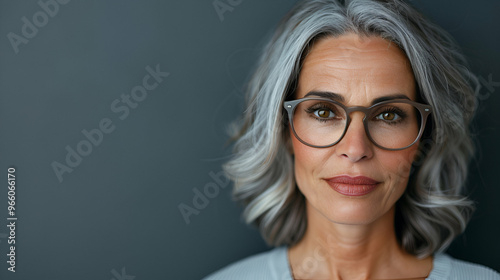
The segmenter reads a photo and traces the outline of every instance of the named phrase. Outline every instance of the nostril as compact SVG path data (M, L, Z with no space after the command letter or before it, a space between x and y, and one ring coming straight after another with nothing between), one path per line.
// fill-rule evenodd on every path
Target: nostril
M356 162L364 159L368 157L366 155L354 156L355 155L342 154L341 156L354 162Z

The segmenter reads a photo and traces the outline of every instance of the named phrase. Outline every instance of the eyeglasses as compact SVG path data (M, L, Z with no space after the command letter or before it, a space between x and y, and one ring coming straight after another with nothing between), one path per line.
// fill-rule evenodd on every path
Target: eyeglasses
M294 134L299 141L308 146L319 148L331 147L341 141L345 134L351 121L350 114L356 111L364 112L363 124L368 137L377 147L388 150L400 150L408 148L417 142L423 134L427 118L431 111L431 106L404 99L391 100L380 102L369 107L356 106L348 107L330 99L318 98L303 98L284 102L284 107L288 113L288 117Z

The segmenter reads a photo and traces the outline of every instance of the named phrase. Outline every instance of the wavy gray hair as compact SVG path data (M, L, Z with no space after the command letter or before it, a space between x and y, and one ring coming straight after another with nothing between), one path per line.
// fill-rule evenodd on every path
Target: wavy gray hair
M298 3L280 23L274 35L265 47L257 68L248 85L247 92L247 109L233 136L236 140L234 147L235 156L223 166L227 176L234 181L233 197L245 205L244 215L246 222L256 224L267 243L275 246L295 244L302 238L307 227L305 199L296 186L293 170L293 159L289 151L290 143L285 112L282 107L283 101L292 98L296 86L303 59L316 41L326 36L337 36L350 32L363 36L378 36L395 43L405 52L413 69L420 101L430 104L434 109L426 130L426 137L421 140L418 159L412 165L409 183L405 192L397 203L395 225L398 241L406 251L419 257L424 257L447 248L454 238L464 230L473 209L473 203L461 194L466 180L468 164L474 150L469 130L469 126L476 107L475 89L480 88L477 78L466 69L467 62L452 38L443 30L431 23L412 7L401 0L345 0L306 0Z

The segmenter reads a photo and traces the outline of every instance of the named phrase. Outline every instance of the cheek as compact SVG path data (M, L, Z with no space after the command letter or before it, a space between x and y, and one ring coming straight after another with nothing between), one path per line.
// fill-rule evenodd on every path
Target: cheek
M303 187L309 185L314 182L314 176L321 169L322 165L326 162L328 157L325 153L325 149L319 149L310 147L302 143L291 133L290 137L291 137L292 146L294 157L294 163L295 175L296 181L298 185L302 192L304 192Z
M418 145L414 146L402 151L384 151L379 154L378 161L379 166L383 167L383 172L385 172L385 176L394 188L402 188L403 192L406 187L410 173L411 167L418 149Z
M307 146L302 144L292 133L291 136L291 140L294 158L294 164L295 174L296 180L299 186L302 185L300 182L308 172L306 169L307 166L312 166L308 163L314 162L314 159L310 155L307 150Z

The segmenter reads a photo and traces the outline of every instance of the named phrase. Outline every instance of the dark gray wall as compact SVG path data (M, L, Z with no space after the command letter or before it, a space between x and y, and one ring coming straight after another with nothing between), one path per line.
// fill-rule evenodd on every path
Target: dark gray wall
M217 175L231 151L226 144L225 126L243 110L242 85L256 59L258 48L271 29L295 2L291 0L273 1L215 1L235 5L219 16L213 5L214 1L67 1L45 18L39 3L31 1L0 1L0 123L2 130L0 141L0 174L4 180L0 193L0 279L120 279L128 275L141 279L197 279L235 260L268 249L256 230L243 224L240 218L241 208L230 201L230 187ZM492 83L483 88L475 132L481 148L471 167L469 187L478 203L478 210L465 234L454 243L449 252L456 257L488 265L500 271L500 227L499 212L500 186L495 176L500 166L499 132L500 76L499 1L426 1L416 2L424 13L451 32L463 47L471 62L474 72ZM7 170L10 166L16 168L16 273L8 272ZM149 67L169 74L145 81L150 85L156 83L156 88L140 92ZM195 207L194 202L202 209L185 220L178 209L180 205ZM214 192L206 201L193 199L205 187ZM88 141L82 130L93 134L95 145ZM67 153L79 149L85 156L78 158ZM63 174L58 179L53 165ZM137 99L125 100L132 92Z

